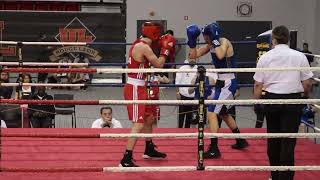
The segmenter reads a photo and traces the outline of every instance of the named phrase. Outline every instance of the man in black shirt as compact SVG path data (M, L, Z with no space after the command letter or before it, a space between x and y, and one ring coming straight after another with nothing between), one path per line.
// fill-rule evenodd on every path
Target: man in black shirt
M0 86L0 99L10 99L12 95L13 89L14 88L10 87ZM9 83L9 74L6 72L1 72L0 81L2 83Z
M308 48L309 47L308 43L303 43L303 48L302 52L305 53L307 53L306 56L308 60L309 64L313 62L314 61L314 57L312 55L308 55L308 54L312 54L311 50L310 52Z
M55 115L55 110L54 105L39 105L35 104L29 106L29 111L30 119L33 128L50 128L52 124L52 120L54 119ZM38 87L38 89L37 93L32 96L32 99L35 100L53 100L53 98L52 96L47 94L45 90L47 88L43 87Z

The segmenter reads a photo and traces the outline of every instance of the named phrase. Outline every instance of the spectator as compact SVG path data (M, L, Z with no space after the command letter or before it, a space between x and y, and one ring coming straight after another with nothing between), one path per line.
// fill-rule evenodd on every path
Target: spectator
M0 99L10 99L12 95L13 89L14 88L10 87L0 86ZM0 81L2 83L9 83L9 74L6 72L1 72Z
M51 83L58 83L59 81L59 77L58 79L57 73L52 73L54 74L50 74L47 79L49 80L46 82Z
M190 105L179 105L178 125L179 128L183 128L183 126L186 128L190 128L191 122L193 118L193 112L195 108L194 106ZM176 85L183 84L190 85L192 84L192 80L196 75L196 73L177 73L176 76L175 83ZM186 87L179 87L178 89L177 87L176 98L179 100L194 100L195 94L194 92L190 94L189 95L188 89L190 88ZM195 60L185 60L185 63L191 63L188 65L184 65L179 68L180 69L197 69L197 65L195 65Z
M71 83L76 84L88 83L90 82L90 78L88 73L72 73L70 77L70 79ZM86 90L87 88L87 86L84 86L80 87L80 89ZM81 68L84 69L85 69L85 67Z
M70 73L58 73L53 75L56 79L57 83L69 83L71 78L70 79L71 75ZM72 63L72 61L69 54L65 53L63 57L57 62L61 63ZM63 66L58 66L58 68L71 68L71 66L67 66L61 65Z
M63 72L64 73L52 73L48 78L48 83L60 83L64 84L72 82L71 81L71 73L67 73ZM72 63L71 58L70 60L70 55L68 53L64 53L62 57L59 59L58 63ZM71 66L61 65L56 68L71 68ZM63 89L63 87L60 87L56 89ZM67 89L70 89L70 87L67 87ZM57 88L53 88L51 89L55 89Z
M55 110L54 105L40 105L34 104L36 105L29 105L29 117L33 128L50 128L52 124L52 121L55 117ZM53 97L50 95L46 93L46 87L40 86L39 85L37 93L32 96L32 99L35 100L53 100Z
M85 56L86 55L82 53L78 53L75 58L74 61L74 63L90 63L89 59Z
M91 80L93 76L87 73L72 73L70 77L70 82L74 84L88 83L92 81ZM74 61L74 63L90 63L89 59L82 53L78 53L75 58ZM85 90L87 89L87 86L83 86L79 88ZM85 69L85 67L82 68Z
M3 62L4 60L2 53L0 53L0 62Z
M19 86L16 88L16 92L15 97L17 99L31 99L34 94L35 94L35 89L36 91L35 87L33 87L29 85L21 85L23 86ZM32 78L30 74L22 74L21 77L21 82L24 83L32 83ZM17 80L20 81L20 78Z
M122 128L121 122L112 117L112 108L110 107L102 107L100 110L100 112L101 118L98 119L93 122L92 127L93 128Z
M308 60L309 64L309 65L314 61L314 57L312 55L308 55L308 54L312 54L311 50L310 52L308 48L310 47L309 46L308 43L303 43L303 48L302 52L305 53L307 54L305 54Z

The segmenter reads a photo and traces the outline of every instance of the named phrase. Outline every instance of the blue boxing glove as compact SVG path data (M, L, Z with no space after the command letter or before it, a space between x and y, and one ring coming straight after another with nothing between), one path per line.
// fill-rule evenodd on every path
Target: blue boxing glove
M200 28L196 25L191 25L186 28L187 33L188 41L187 43L190 48L195 48L197 44L197 39L199 36L201 32Z
M219 39L220 39L221 29L218 24L214 23L210 23L212 24L206 24L202 30L202 32L203 36L207 36L211 42L214 48L219 47L221 45Z

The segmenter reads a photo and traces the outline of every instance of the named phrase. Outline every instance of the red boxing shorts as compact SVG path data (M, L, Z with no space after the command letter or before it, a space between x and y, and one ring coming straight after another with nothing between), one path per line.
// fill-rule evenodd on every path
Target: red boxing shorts
M147 105L146 108L146 113L151 114L152 114L156 121L159 121L160 119L160 106L158 105Z
M129 84L127 83L124 87L124 96L125 100L147 100L148 97L147 92L146 86L140 86ZM144 123L144 119L146 111L146 105L144 104L128 104L127 106L128 116L130 121L138 123Z

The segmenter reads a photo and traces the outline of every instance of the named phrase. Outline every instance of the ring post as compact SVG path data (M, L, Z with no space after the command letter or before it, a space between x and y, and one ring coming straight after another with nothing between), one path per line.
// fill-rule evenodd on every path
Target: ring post
M206 70L203 66L199 66L197 70L198 70L199 76L199 98L198 117L198 161L197 170L205 170L204 164L204 160L203 156L204 152L204 119L205 105L204 103L205 97L204 91L205 93L205 74Z
M125 84L126 82L126 73L122 73L122 83ZM127 66L126 65L122 65L122 69L126 69Z
M17 45L18 50L17 53L19 65L19 67L22 67L23 66L23 62L22 51L23 43L22 42L18 42Z

